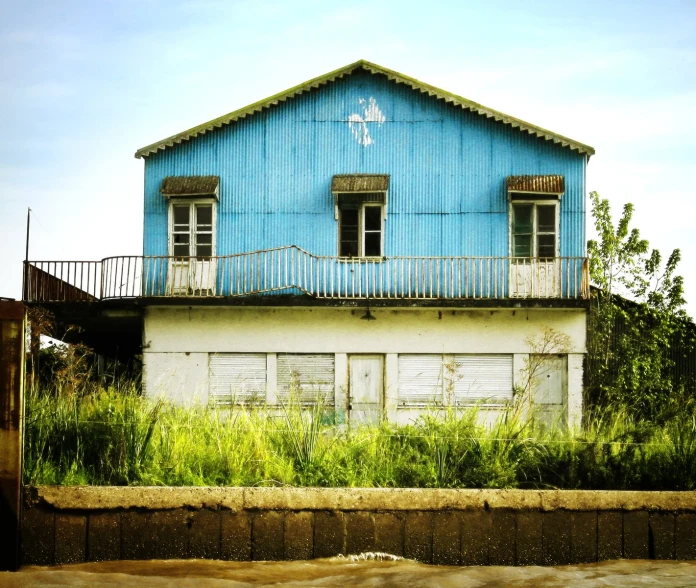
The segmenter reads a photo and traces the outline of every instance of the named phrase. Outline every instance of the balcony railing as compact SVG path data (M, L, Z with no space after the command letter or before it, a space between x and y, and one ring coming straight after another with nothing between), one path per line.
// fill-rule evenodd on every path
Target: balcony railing
M589 288L587 258L574 257L538 258L482 257L417 257L343 258L313 255L295 246L289 246L233 255L204 258L182 258L162 256L134 256L112 257L97 261L33 261L26 264L24 297L26 302L92 302L102 300L143 297L150 298L166 297L175 298L241 297L260 294L293 293L324 299L411 299L415 300L516 299L580 299L588 297Z

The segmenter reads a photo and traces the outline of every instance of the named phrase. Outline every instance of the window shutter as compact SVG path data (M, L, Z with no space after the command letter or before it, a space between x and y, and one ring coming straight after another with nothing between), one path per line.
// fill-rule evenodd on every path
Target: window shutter
M335 356L331 354L278 354L277 364L278 384L278 397L283 402L291 401L291 392L299 392L298 400L302 403L316 402L319 397L325 406L333 406L335 393ZM299 386L299 390L293 390L294 385Z
M443 361L443 355L419 354L399 355L398 362L399 375L398 398L399 405L417 405L441 403L443 395L442 377Z
M454 404L463 404L473 402L479 402L502 403L511 400L513 391L513 370L512 355L454 355L456 370L454 385Z
M229 354L211 354L209 362L210 384L210 396L213 404L220 406L236 404L261 404L265 403L266 385L266 368L267 358L266 354L251 354L231 353Z

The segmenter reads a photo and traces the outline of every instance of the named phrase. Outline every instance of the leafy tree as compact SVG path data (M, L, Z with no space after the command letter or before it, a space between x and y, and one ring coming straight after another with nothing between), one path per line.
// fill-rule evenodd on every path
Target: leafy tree
M618 223L614 225L608 200L600 198L598 192L591 192L590 197L595 228L599 238L588 242L590 277L597 290L593 290L590 328L588 404L608 406L617 403L631 405L641 416L652 418L662 411L679 392L679 383L674 374L673 347L687 348L685 325L689 322L684 307L683 277L675 273L681 256L678 248L674 250L665 263L659 250L650 248L648 241L642 238L638 229L630 227L634 209L632 204L626 204Z

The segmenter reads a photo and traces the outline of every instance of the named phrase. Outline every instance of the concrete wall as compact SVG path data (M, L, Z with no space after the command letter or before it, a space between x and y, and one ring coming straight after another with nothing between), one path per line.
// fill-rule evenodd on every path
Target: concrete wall
M375 353L385 355L385 374L384 412L389 421L406 423L423 413L423 409L403 408L397 405L398 375L398 353L465 354L513 354L514 383L524 386L524 367L530 351L530 339L539 341L543 328L550 327L568 336L569 348L560 351L568 355L567 393L565 415L571 427L580 425L582 402L582 362L586 344L586 323L584 309L377 309L371 311L377 321L360 320L364 309L334 308L174 307L147 307L144 325L144 389L149 396L163 396L178 402L208 403L208 353L269 353L269 365L274 365L275 353L335 353L335 405L338 412L347 410L347 386L348 355L352 353ZM267 403L273 404L275 385L272 370L268 374ZM492 421L498 416L500 408L482 408L481 415L484 420Z
M428 563L455 565L558 565L616 559L696 559L696 492L629 492L573 491L271 488L156 488L40 487L27 490L23 519L22 564L47 565L99 560L204 558L234 560L297 560L367 552L385 552Z

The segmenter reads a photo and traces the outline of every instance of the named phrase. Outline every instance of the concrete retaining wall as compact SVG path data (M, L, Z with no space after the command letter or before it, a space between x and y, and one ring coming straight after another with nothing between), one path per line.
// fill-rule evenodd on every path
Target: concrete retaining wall
M157 488L42 487L26 489L22 534L23 565L126 559L207 558L233 560L297 560L374 551L386 552L428 563L455 565L556 565L614 559L696 559L696 492L634 492L483 490L233 488Z

